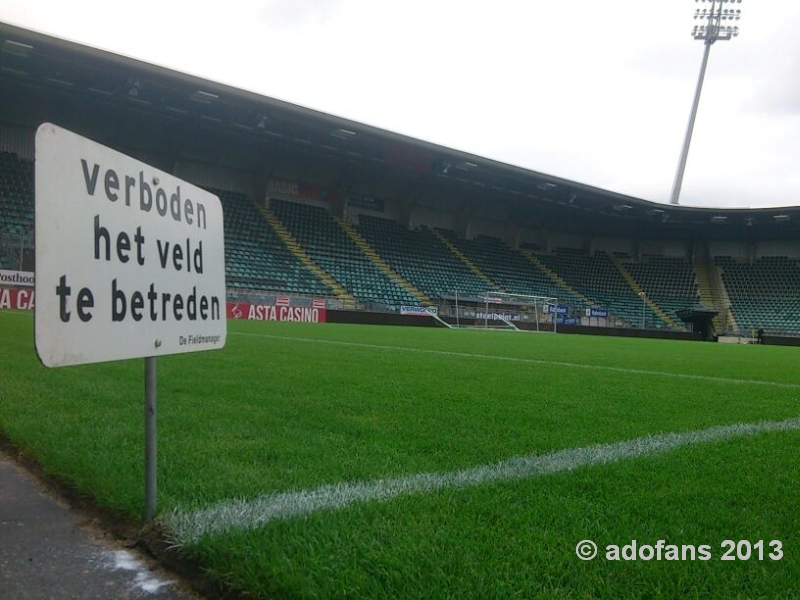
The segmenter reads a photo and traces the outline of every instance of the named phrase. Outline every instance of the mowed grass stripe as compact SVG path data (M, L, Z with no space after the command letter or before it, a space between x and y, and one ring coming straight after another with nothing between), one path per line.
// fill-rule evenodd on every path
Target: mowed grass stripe
M236 529L250 529L273 521L305 516L323 510L336 510L361 502L387 501L404 495L432 493L446 488L459 489L497 482L516 480L572 470L582 467L665 453L682 447L715 442L770 432L800 430L800 417L785 420L735 424L681 433L658 434L616 443L601 444L562 450L545 454L510 458L493 464L443 473L424 473L397 478L321 486L313 489L265 495L252 500L230 500L193 512L175 511L164 518L164 522L173 533L177 544L186 545L195 542L204 536L224 533Z
M229 331L230 335L235 335L305 343L315 343L377 350L409 352L474 359L503 361L526 364L614 372L634 375L668 377L727 384L767 386L788 389L800 389L800 384L767 380L735 378L630 368L552 360L477 353L472 353L435 349L390 345L375 344L318 338L310 338L236 331Z

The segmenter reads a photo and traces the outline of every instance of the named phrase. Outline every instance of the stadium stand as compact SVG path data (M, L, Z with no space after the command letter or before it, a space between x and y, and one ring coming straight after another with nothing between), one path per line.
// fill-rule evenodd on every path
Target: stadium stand
M560 303L569 305L576 309L583 307L584 300L565 287L558 285L521 252L510 247L501 240L486 236L478 236L470 241L460 238L451 231L443 231L442 234L485 273L504 291L517 294L538 295L545 295L558 298Z
M628 271L639 285L647 294L667 315L674 318L678 311L695 306L700 302L698 287L695 275L689 262L682 258L675 258L658 256L644 257L638 262L627 259L621 260Z
M34 227L34 165L32 161L26 160L13 153L0 151L0 225L0 268L30 271L34 269L33 243Z
M633 326L641 326L644 317L646 327L661 329L668 327L667 323L640 299L606 253L601 251L589 256L580 250L559 247L553 254L539 254L541 261L577 291L602 307L606 308Z
M361 214L357 231L377 252L390 265L403 277L433 299L452 294L456 291L463 296L479 297L487 291L487 283L473 272L451 252L431 230L424 228L413 231L405 228L395 221Z
M752 262L738 260L732 257L715 256L715 264L720 273L731 303L731 308L741 332L748 335L762 328L768 333L781 333L800 336L800 313L798 309L798 292L800 288L800 263L785 256L764 256Z
M227 287L322 296L333 296L333 291L293 255L257 210L250 197L242 193L211 189L221 199L225 217L225 243Z
M464 296L479 296L487 291L487 281L494 282L496 289L513 293L551 295L576 308L585 306L587 299L637 328L642 324L643 315L648 328L674 328L676 324L663 318L700 302L699 283L691 263L683 258L645 256L637 260L624 252L611 256L600 250L591 256L576 249L558 248L553 253L535 252L535 260L499 239L482 235L467 241L450 230L408 229L393 220L361 214L356 231L398 275L434 300L457 291ZM245 193L211 188L221 199L225 213L226 272L228 288L325 297L336 297L336 291L298 259ZM403 304L420 304L420 299L377 265L325 208L275 199L270 203L276 215L322 270L363 303L378 303L394 307ZM742 257L714 256L713 261L740 332L747 334L762 328L768 333L800 335L800 315L797 311L797 294L800 289L800 261L786 256L765 256L753 261ZM5 151L0 152L0 269L34 270L34 162ZM614 262L621 263L634 281L662 313L645 303ZM562 286L542 269L549 269L567 284Z
M383 303L390 306L419 304L418 300L397 282L386 275L354 242L341 227L330 212L323 207L276 199L270 199L270 208L277 217L313 260L337 281L357 299L363 302Z

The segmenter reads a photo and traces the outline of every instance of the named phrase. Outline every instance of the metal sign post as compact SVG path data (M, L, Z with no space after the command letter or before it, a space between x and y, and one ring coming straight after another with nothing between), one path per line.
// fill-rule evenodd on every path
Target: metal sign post
M145 364L145 506L143 516L144 523L151 523L155 517L157 500L157 357L145 357Z

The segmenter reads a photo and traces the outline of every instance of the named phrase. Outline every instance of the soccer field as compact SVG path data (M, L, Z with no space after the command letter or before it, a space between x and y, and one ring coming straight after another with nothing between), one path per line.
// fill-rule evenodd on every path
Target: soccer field
M800 593L800 374L797 348L505 332L231 321L225 350L161 358L158 365L159 489L158 519L183 551L229 589L259 597L666 597L797 597ZM143 508L143 360L50 370L40 367L33 348L33 319L26 313L0 312L0 429L19 448L105 506L138 518ZM584 539L597 543L598 555L591 561L578 556L575 547Z

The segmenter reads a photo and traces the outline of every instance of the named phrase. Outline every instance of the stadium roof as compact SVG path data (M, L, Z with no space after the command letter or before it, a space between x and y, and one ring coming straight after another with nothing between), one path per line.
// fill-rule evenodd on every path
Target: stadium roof
M175 161L192 154L193 146L215 140L224 148L241 148L227 156L208 157L231 167L260 172L266 158L327 166L344 190L359 180L362 186L390 178L402 201L437 197L456 198L462 210L480 215L484 206L499 207L508 219L519 225L582 233L657 238L791 239L800 237L800 207L752 209L714 209L665 205L631 197L466 153L100 50L6 24L0 23L0 111L6 124L33 129L46 119L128 152L162 156L162 169L170 170Z

